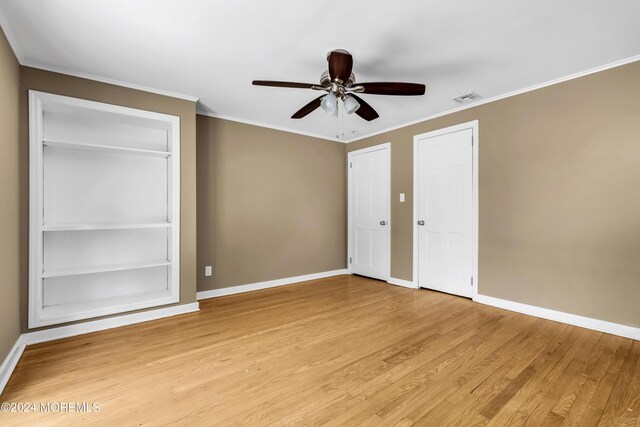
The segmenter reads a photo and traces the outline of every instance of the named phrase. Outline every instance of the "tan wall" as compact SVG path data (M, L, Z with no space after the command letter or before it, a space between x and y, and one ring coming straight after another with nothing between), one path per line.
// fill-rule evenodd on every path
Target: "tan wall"
M0 148L2 153L0 160L0 218L0 365L10 351L20 334L20 285L23 281L20 266L20 248L26 245L25 236L20 234L19 153L19 84L20 70L19 65L1 29L0 31Z
M403 128L348 144L348 151L387 142L392 143L392 277L412 280L412 211L413 135L472 120L479 119L479 290L481 294L633 326L640 326L640 130L640 61L628 65L580 78ZM398 203L399 192L407 193L407 203Z
M245 124L198 115L197 120L198 262L198 290L200 291L346 268L346 152L343 144ZM205 265L213 265L214 271L213 277L204 277Z
M20 161L21 175L20 189L21 199L21 227L23 238L21 256L23 273L22 278L22 318L23 330L27 330L28 256L28 196L29 192L28 175L28 90L34 90L163 113L179 116L181 124L181 257L181 276L180 304L195 302L196 292L196 186L195 159L196 151L195 106L194 102L164 96L94 81L27 67L21 67L21 124L22 128Z

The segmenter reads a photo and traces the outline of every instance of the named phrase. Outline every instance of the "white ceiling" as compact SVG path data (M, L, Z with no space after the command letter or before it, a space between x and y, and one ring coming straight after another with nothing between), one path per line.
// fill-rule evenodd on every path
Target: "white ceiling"
M358 81L408 81L428 84L425 97L362 96L380 113L380 118L368 123L355 115L344 117L344 140L357 138L456 108L451 98L472 91L491 98L607 64L640 55L640 0L534 0L524 1L502 0L323 1L275 0L268 1L212 0L1 0L2 25L23 65L90 75L200 98L198 110L207 114L335 139L339 121L319 110L298 121L288 117L319 93L309 90L257 87L250 85L254 78L318 83L321 72L326 70L326 53L333 48L346 48L354 57L354 71Z

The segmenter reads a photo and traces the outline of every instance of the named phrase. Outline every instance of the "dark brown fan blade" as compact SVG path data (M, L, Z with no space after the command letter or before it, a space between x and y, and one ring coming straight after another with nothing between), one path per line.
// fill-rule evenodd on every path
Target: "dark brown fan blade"
M252 82L253 85L264 86L277 87L292 88L311 89L317 85L309 83L288 82L282 81L257 80L256 80Z
M379 117L378 113L367 103L359 97L354 94L350 94L361 106L354 112L367 121L371 121Z
M316 109L321 106L321 99L326 95L323 95L313 100L304 106L294 114L290 117L293 119L299 119L304 117Z
M427 87L423 84L396 82L373 82L371 83L358 83L354 86L362 86L365 90L359 93L382 95L388 95L411 96L424 95Z
M332 81L338 80L341 83L346 83L349 79L351 75L353 64L353 58L347 51L340 49L331 51L327 59L329 64L328 66L329 74Z

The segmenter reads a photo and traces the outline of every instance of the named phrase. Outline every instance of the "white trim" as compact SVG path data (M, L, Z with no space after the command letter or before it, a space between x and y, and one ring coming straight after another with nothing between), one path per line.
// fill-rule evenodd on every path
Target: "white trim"
M420 134L413 137L413 261L413 279L419 289L418 264L418 228L417 224L419 212L418 211L418 188L419 184L418 175L418 142L423 139L439 136L467 129L472 129L472 246L472 277L473 283L471 296L473 301L477 297L478 289L479 224L479 120L475 120L468 122Z
M199 302L190 303L136 313L123 315L119 316L48 329L30 332L23 334L25 344L30 345L60 339L93 332L105 330L128 325L140 323L177 315L195 312L199 311Z
M286 278L241 285L218 289L197 292L197 300L207 299L248 292L275 287L287 285L295 283L348 274L347 269L339 269L341 270L336 270L311 274Z
M477 102L454 108L438 113L390 127L350 139L342 139L328 137L314 133L301 131L292 129L219 114L200 111L196 113L201 115L253 125L317 138L334 142L349 143L375 136L398 129L479 106L543 88L560 83L621 66L640 60L640 55L637 55L585 70L555 79L492 97L481 100ZM14 52L19 61L23 65L31 67L115 85L191 101L197 102L200 98L192 96L151 88L85 73L77 72L58 67L45 65L29 61L21 60L22 56L16 48L17 44L11 41L6 25L2 26Z
M472 271L473 275L472 294L472 299L477 297L479 289L479 138L479 122L477 119L473 128L472 167L472 215L472 250L474 253L472 256Z
M47 65L32 61L26 60L19 60L20 64L24 66L42 70L66 75L79 78L95 81L112 85L146 92L169 97L194 102L200 101L198 97L160 89L153 88L142 85L131 83L87 73L70 70L62 67Z
M364 139L402 128L465 110L525 93L589 75L635 62L640 60L640 55L630 57L603 65L558 78L492 97L462 106L454 108L438 113L390 127L350 139L344 142L349 143Z
M175 115L124 106L74 97L34 90L30 90L27 92L44 103L61 104L66 106L82 108L106 112L133 116L152 120L169 122L173 125L180 125L180 117ZM177 152L172 155L180 154Z
M417 284L411 281L396 278L390 277L387 281L388 284L409 288L414 289L418 289L418 288Z
M43 136L43 114L42 98L34 91L29 91L29 174L30 178L29 183L29 264L28 322L29 326L38 323L37 307L42 307L42 288L40 284L39 276L43 270L42 261L42 226L44 222L42 209L37 208L43 206L43 194L42 187L43 179L42 154L41 143Z
M3 11L0 8L0 25L15 56L20 65L38 69L57 73L118 86L142 91L189 101L196 102L200 99L194 96L158 89L104 77L92 74L74 71L61 67L43 64L25 59L24 55L20 49L16 38Z
M419 240L418 236L417 223L419 214L418 201L418 185L419 179L418 170L419 164L418 157L418 146L416 136L413 137L413 165L412 190L413 196L412 201L413 205L412 226L412 277L419 289L420 287L418 273L418 261L419 263L418 250Z
M196 114L209 117L245 124L280 131L321 139L333 142L344 143L348 141L325 136L315 133L291 129L283 126L277 126L255 121L233 117L220 114L200 111L196 111Z
M423 122L496 101L564 82L628 64L640 60L640 54L619 60L537 84L503 94L481 100L477 102L462 106L393 126L377 131L349 139L341 140L320 135L291 129L218 114L197 111L197 114L278 130L289 132L335 142L349 143L375 136L411 125ZM200 98L193 96L157 89L85 73L78 72L59 67L41 64L36 62L26 60L20 50L16 39L2 10L0 10L0 25L18 61L22 65L63 74L157 94L197 102Z
M524 314L576 326L620 336L636 340L640 340L640 328L615 323L558 311L516 302L478 294L474 300L479 303Z
M201 115L288 132L330 141L344 143L346 144L437 118L504 99L596 73L629 64L640 60L640 54L558 78L492 97L407 122L350 139L333 138L314 133L296 130L285 127L272 125L220 114L199 111L195 112ZM115 85L162 95L197 102L198 97L151 88L85 73L77 72L58 67L45 65L29 61L23 60L15 42L7 25L3 25L0 15L0 23L20 64L31 67Z
M352 181L352 170L350 166L353 156L381 150L388 150L388 178L387 182L389 199L387 217L387 228L388 274L387 280L391 278L391 226L392 222L391 213L391 204L393 199L391 191L391 178L392 174L391 167L391 161L392 151L390 142L380 144L348 152L347 161L348 189L347 199L348 209L348 234L347 269L350 275L352 273L351 268L350 258L352 258L352 243L351 239L352 211L351 203L352 195L352 191L351 187Z
M347 154L351 155L358 155L385 149L391 149L391 143L389 142L385 142L387 143L383 143L368 147L352 151L351 151Z
M16 341L14 345L5 358L3 362L0 366L0 395L1 395L13 372L26 346L24 335L20 335Z

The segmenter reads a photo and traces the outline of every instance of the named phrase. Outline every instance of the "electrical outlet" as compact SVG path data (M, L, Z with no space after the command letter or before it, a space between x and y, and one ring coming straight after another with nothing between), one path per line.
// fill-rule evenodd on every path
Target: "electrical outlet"
M212 266L206 266L205 269L205 276L207 277L212 276Z
M399 201L402 203L406 202L405 201L405 193L400 193Z

